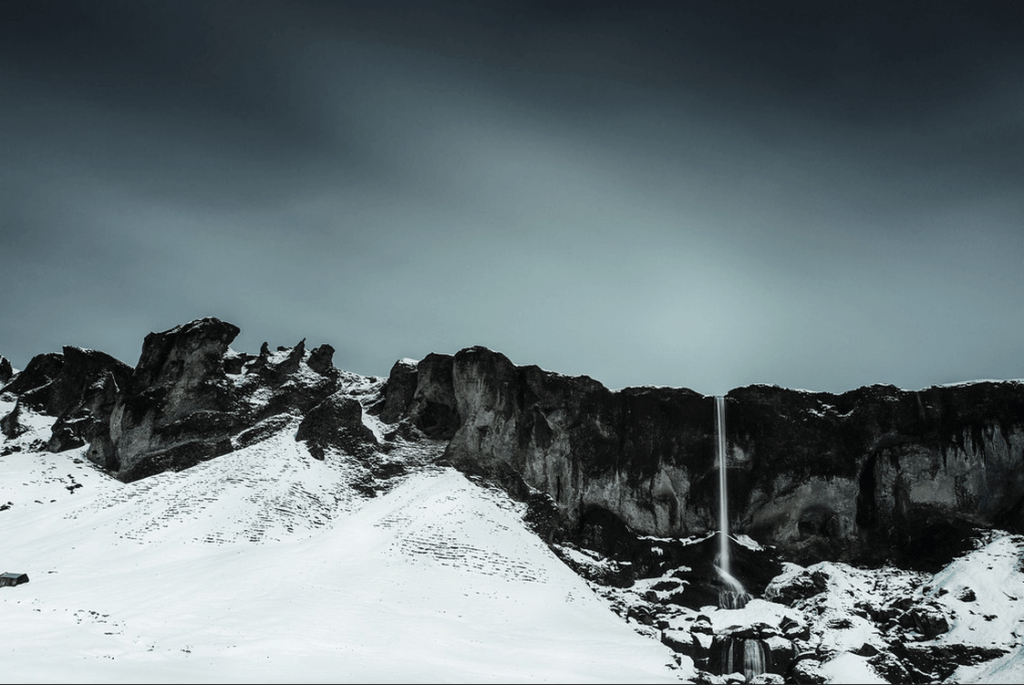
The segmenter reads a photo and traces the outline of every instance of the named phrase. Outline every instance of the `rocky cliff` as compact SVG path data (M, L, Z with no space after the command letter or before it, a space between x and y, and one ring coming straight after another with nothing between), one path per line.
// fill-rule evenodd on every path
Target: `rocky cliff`
M836 395L759 385L735 389L725 397L731 529L777 547L788 558L807 563L823 559L876 563L887 561L928 567L949 559L973 528L995 526L1018 532L1024 525L1024 384L1010 381L974 383L909 391L879 384ZM704 533L717 528L718 480L714 430L714 399L685 389L649 387L610 391L589 377L570 377L531 367L517 367L500 354L477 346L448 357L435 356L422 369L396 366L384 390L389 417L421 427L435 423L431 417L443 409L450 438L446 456L465 471L488 473L506 466L555 501L566 532L580 531L597 511L610 511L636 532L669 538Z
M573 540L640 559L636 536L682 537L717 530L718 476L715 443L714 398L681 388L647 387L610 391L594 379L517 366L502 354L480 347L397 362L387 379L369 379L335 369L329 344L307 352L304 342L272 352L266 342L257 355L234 352L229 346L240 330L212 317L146 336L134 369L102 353L74 348L33 358L22 372L8 376L1 392L17 398L18 406L3 419L4 434L17 434L20 404L59 417L48 447L55 452L88 443L87 457L124 482L169 470L180 470L258 440L292 423L315 459L334 448L360 457L380 477L402 471L393 455L409 442L443 445L445 459L465 472L491 477L534 506L531 514L550 539ZM997 527L1019 532L1024 526L1024 383L1008 381L974 383L909 391L879 384L837 395L758 385L734 389L725 397L731 530L776 547L782 557L805 563L826 559L870 563L936 564L950 557L973 528ZM366 424L377 419L385 429L375 434Z

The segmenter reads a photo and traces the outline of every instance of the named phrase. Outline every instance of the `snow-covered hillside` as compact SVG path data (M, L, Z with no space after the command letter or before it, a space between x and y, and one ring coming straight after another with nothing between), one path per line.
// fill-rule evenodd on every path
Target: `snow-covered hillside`
M391 490L369 499L351 485L359 465L333 454L323 462L311 458L288 427L272 438L178 473L168 472L129 484L117 482L81 458L82 449L53 454L42 448L53 419L24 411L21 420L32 429L6 445L19 448L0 459L0 570L29 573L30 583L0 589L0 615L8 629L0 647L0 680L7 682L309 682L313 681L498 682L676 682L693 676L693 669L679 669L669 648L634 631L522 524L520 505L446 467L423 467L397 480Z

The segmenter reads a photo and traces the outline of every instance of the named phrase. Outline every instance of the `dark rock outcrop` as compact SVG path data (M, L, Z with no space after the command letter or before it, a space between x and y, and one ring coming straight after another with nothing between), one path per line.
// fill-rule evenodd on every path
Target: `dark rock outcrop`
M263 343L259 356L244 365L237 387L239 393L250 398L261 397L265 399L250 401L254 421L262 421L272 416L285 413L304 415L339 389L342 375L329 363L334 351L329 345L324 345L307 354L304 339L292 348L279 347L276 353L270 353L267 343Z
M734 494L741 508L736 518L752 536L782 546L800 563L825 558L877 563L888 560L934 569L967 547L967 539L974 528L996 526L1020 531L1024 476L1024 384L986 382L908 391L889 386L870 386L839 395L790 391L768 386L752 386L730 392L728 419L731 463L750 474L748 484L740 484Z
M452 355L430 354L418 363L403 359L395 363L383 391L383 401L379 410L381 420L387 423L402 423L414 427L428 439L451 439L462 422L456 404L456 395L453 385L453 359Z
M93 440L109 440L109 422L118 390L126 385L133 370L126 364L101 352L72 347L63 347L64 364L51 386L51 395L47 409L58 417L52 429L48 449L57 452L81 446Z
M140 358L123 392L118 395L110 420L111 454L90 450L90 459L116 470L118 478L127 482L168 470L179 470L231 450L230 436L242 430L250 420L225 372L224 359L229 344L240 331L237 327L212 317L146 336Z
M315 372L323 376L330 377L337 377L338 371L333 365L333 357L335 350L330 344L323 344L312 350L307 360L308 367Z
M272 354L265 342L258 356L235 353L228 347L240 331L236 326L211 317L146 336L138 365L123 383L106 384L102 400L110 405L107 433L94 432L86 456L127 482L168 470L181 470L265 438L292 421L286 416L307 417L305 432L314 451L329 445L347 447L374 444L374 435L359 422L356 428L345 412L338 413L339 402L326 403L342 384L342 375L332 364L333 348L325 344L307 353L304 339L292 348L282 347Z
M369 457L379 445L372 431L362 423L362 407L356 399L335 393L308 412L300 424L296 433L296 440L306 441L311 455L320 460L324 459L325 450L332 448L339 449L358 457Z
M109 419L117 389L125 385L132 371L128 365L102 352L74 347L65 346L61 355L52 353L34 357L24 371L14 377L3 391L18 396L18 401L38 412L57 417L47 448L55 452L81 446L95 439L103 439L108 433Z
M11 378L14 374L13 368L11 363L7 358L0 354L0 388L2 388Z
M716 477L713 472L713 401L686 389L639 388L613 393L589 377L568 377L532 367L516 367L503 355L481 348L469 348L454 355L452 376L455 404L461 423L448 447L447 457L464 470L488 472L501 462L510 464L532 486L550 495L574 527L588 508L595 505L613 512L633 530L656 535L681 535L713 529Z
M15 401L14 407L4 416L0 420L0 431L7 439L13 439L24 433L27 429L21 424L20 419L21 408L20 398Z
M64 363L64 357L57 353L46 353L32 357L25 369L14 375L4 387L2 392L12 394L19 397L22 403L37 411L46 412L52 392L52 383L59 373Z

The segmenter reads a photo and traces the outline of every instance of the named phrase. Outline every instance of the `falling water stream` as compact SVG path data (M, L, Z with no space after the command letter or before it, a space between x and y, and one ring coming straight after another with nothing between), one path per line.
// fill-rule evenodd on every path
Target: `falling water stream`
M719 509L720 549L717 570L723 584L719 597L720 608L738 609L746 605L750 598L743 585L732 575L729 548L727 469L727 449L725 415L725 396L715 396L717 452L719 476Z
M728 507L726 461L727 446L725 428L725 396L715 396L717 450L719 473L719 523L721 538L720 544L719 567L720 571L731 576L728 539Z
M716 435L720 493L719 506L720 547L717 568L722 584L719 594L719 607L723 609L741 609L752 599L739 580L732 575L729 548L729 533L727 471L727 448L725 414L725 396L715 396L716 420ZM765 672L767 663L766 646L761 640L729 637L724 641L722 659L723 673L741 672L748 682L755 676Z

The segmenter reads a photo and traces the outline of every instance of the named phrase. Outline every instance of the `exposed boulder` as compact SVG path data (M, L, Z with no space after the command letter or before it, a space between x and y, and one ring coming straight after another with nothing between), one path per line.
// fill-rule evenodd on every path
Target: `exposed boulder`
M806 658L794 663L789 672L789 678L793 683L819 685L828 681L828 677L821 671L821 662L812 658Z
M368 457L373 453L378 444L372 431L363 424L361 404L356 400L341 394L335 394L326 399L310 411L299 425L295 438L299 441L306 441L309 451L316 458L323 461L326 449L333 448L358 457Z
M332 362L335 349L330 345L325 343L312 350L307 360L308 367L320 375L331 377L336 377L339 371L334 367Z
M945 608L937 602L924 602L913 606L909 609L908 613L914 627L927 638L932 638L947 632L950 628L950 621Z
M805 569L799 573L791 576L779 576L766 587L764 595L768 600L789 606L793 606L796 602L807 599L825 592L828 588L828 575L823 569Z
M9 439L13 439L25 432L27 429L20 421L21 406L19 397L15 402L14 408L0 419L0 432Z

